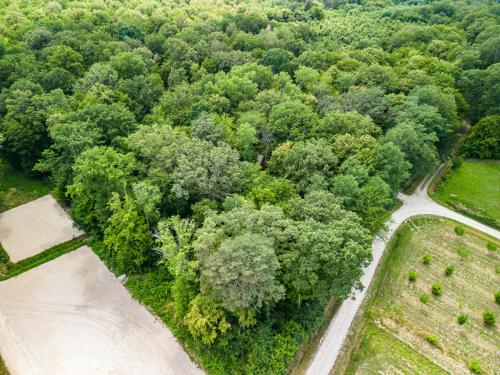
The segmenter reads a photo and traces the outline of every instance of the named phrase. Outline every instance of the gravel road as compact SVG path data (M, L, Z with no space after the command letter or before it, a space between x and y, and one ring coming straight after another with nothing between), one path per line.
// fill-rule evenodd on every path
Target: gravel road
M409 218L422 215L431 215L449 218L460 222L494 237L500 238L500 232L494 229L442 206L430 198L427 193L429 185L433 178L427 177L412 195L399 194L399 198L403 203L401 207L393 213L389 222L387 232L375 239L372 246L373 260L366 269L361 280L365 287L364 291L357 291L352 299L345 300L339 308L330 323L310 364L306 371L306 375L328 375L333 367L349 331L352 322L365 297L367 289L373 278L378 264L389 240L400 225Z

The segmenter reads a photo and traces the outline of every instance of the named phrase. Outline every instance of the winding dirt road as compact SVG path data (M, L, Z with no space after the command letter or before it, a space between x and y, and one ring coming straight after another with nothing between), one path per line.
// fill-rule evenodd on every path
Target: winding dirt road
M403 202L402 206L393 213L387 227L387 231L381 236L376 237L372 245L373 260L366 269L361 280L365 288L361 291L354 292L354 297L343 302L331 321L325 333L313 358L306 371L306 375L328 375L333 367L349 331L352 322L366 295L367 290L374 276L376 269L388 242L399 226L409 218L422 215L430 215L443 217L455 220L497 238L500 238L500 232L494 229L440 205L429 197L427 193L428 188L434 177L429 177L423 180L413 195L399 194L398 198Z

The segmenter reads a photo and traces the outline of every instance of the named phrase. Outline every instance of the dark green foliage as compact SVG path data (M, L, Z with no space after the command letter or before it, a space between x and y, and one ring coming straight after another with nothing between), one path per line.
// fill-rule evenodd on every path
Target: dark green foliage
M500 289L498 292L497 290L494 294L494 298L496 303L499 304L500 304Z
M457 319L458 324L461 325L465 324L467 322L468 318L469 317L465 314L460 314Z
M483 159L500 159L500 115L496 115L494 116L488 116L481 119L477 124L473 126L470 132L466 138L462 147L462 150L465 155L469 157L473 157Z
M442 294L443 290L442 285L439 283L435 283L434 285L433 283L431 290L433 295L438 296L440 296Z
M496 315L492 312L488 310L487 310L483 312L483 321L486 326L493 326L496 322Z
M452 265L448 265L445 269L445 275L447 276L451 276L453 274L454 270L454 266Z
M457 226L454 228L454 232L455 232L457 236L463 236L465 232L465 228L462 226Z

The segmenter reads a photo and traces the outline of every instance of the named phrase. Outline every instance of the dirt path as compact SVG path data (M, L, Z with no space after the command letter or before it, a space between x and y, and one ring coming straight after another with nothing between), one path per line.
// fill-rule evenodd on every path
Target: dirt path
M422 215L431 215L444 217L461 222L473 228L500 239L500 232L494 229L440 205L429 197L427 193L428 188L434 177L425 178L415 192L411 196L400 193L398 197L403 203L401 207L393 213L388 224L388 230L381 236L376 237L372 245L373 260L366 269L361 280L365 287L363 291L354 292L354 298L345 300L331 321L309 366L306 371L306 375L328 375L333 367L349 331L351 324L366 295L366 291L374 276L376 268L380 260L388 242L399 226L409 218Z

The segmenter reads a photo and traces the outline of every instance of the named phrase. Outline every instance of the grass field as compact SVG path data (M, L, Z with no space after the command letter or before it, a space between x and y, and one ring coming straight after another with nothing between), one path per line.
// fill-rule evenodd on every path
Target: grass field
M457 236L454 231L456 223L433 218L418 218L401 228L385 254L372 288L361 324L359 339L355 340L351 356L346 369L337 369L336 373L357 374L383 374L387 373L416 374L470 374L469 365L471 360L477 360L484 374L493 374L500 368L499 353L500 349L499 322L493 327L486 327L483 323L482 313L490 309L500 320L500 306L495 303L494 292L499 289L500 273L500 257L497 251L489 251L485 244L492 239L467 227L464 236ZM435 282L442 285L442 295L434 296L430 290ZM469 317L465 324L459 325L457 319L460 314L465 314ZM448 265L454 265L454 271L449 277L444 274ZM431 256L430 264L424 265L421 258L425 255ZM411 282L408 277L411 270L416 272L416 281ZM423 303L420 299L423 294L428 295L428 303ZM435 344L428 342L431 335L435 337Z
M486 224L500 228L500 161L491 161L467 160L461 164L458 168L448 173L432 195L437 200L455 210L484 222Z
M4 161L0 165L0 212L5 211L9 209L23 204L47 194L49 191L49 185L47 181L39 179L29 178L25 176L20 172L15 170Z

